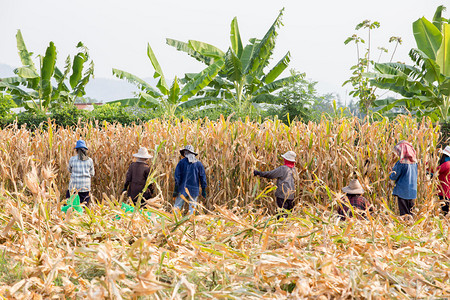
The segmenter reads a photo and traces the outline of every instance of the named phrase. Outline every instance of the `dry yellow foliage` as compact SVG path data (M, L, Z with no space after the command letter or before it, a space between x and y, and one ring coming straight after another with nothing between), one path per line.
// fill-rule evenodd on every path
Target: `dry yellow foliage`
M294 299L367 298L381 299L436 298L450 297L450 270L449 219L439 214L435 180L428 177L425 170L437 166L439 129L425 119L419 122L409 117L400 117L392 121L375 121L352 119L323 120L319 123L285 125L280 122L267 121L263 123L218 121L156 120L132 127L107 124L89 124L70 129L52 126L32 132L24 128L11 127L0 130L0 170L2 178L0 189L0 295L6 298L24 299L69 298L94 299L136 299L140 296L151 299L246 298ZM186 144L193 144L205 166L209 182L208 199L202 202L203 214L179 218L171 213L174 169L179 158L179 149ZM419 196L414 218L400 218L395 215L396 206L390 198L392 186L387 178L395 160L392 154L392 147L402 138L412 142L419 156ZM81 215L69 210L66 216L61 210L62 199L68 183L67 163L78 138L86 139L97 172L92 185L97 201ZM123 180L132 156L141 145L156 151L151 173L159 192L145 213L124 213L120 208ZM287 218L276 219L269 181L251 176L253 168L268 170L280 165L280 154L288 150L297 152L299 174L297 207ZM343 187L353 176L360 179L377 210L365 220L339 221L334 212Z

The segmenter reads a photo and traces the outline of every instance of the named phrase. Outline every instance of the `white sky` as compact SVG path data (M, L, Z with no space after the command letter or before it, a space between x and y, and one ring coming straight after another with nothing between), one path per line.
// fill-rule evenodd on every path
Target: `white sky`
M230 43L229 39L230 23L234 16L238 17L239 26L244 45L251 36L261 38L273 22L281 8L285 6L284 26L280 28L272 64L276 63L287 51L291 51L291 68L306 73L308 78L319 82L319 91L324 92L339 92L345 100L344 93L352 88L341 88L342 83L350 76L349 68L357 61L354 45L344 45L344 39L353 34L356 24L365 19L381 22L381 27L373 32L373 49L383 46L392 50L393 44L387 43L390 36L402 36L403 43L393 60L408 62L409 49L416 46L412 33L412 22L423 16L431 20L438 5L443 4L450 8L450 4L435 0L340 0L316 1L288 0L281 1L253 0L228 0L224 1L204 0L126 0L0 0L0 62L16 67L20 66L15 39L16 29L21 29L28 49L36 54L44 54L49 42L54 41L58 51L58 65L63 66L66 55L74 53L77 42L82 41L89 49L95 64L95 77L113 78L111 68L119 68L142 77L153 76L153 69L146 55L147 41L151 44L167 78L182 76L185 72L199 72L204 66L190 57L165 44L165 37L186 41L192 39L208 42L226 51ZM390 58L385 55L382 61ZM450 15L448 10L443 16ZM378 56L378 49L373 55Z

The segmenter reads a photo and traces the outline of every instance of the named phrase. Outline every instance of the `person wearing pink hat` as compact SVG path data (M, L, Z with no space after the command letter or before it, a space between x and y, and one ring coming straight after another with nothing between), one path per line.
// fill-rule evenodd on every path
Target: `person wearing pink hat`
M253 171L254 176L259 176L264 177L270 179L277 179L277 188L275 192L276 201L277 205L280 209L285 209L289 211L293 209L294 205L295 189L295 184L294 180L297 176L297 172L295 168L296 153L292 151L288 151L284 154L280 156L284 158L284 164L281 166L273 170L264 172L256 170Z
M439 198L443 203L441 208L445 215L447 215L449 211L450 199L450 146L446 146L441 152L442 154L439 163L438 169L439 187L439 192L438 194Z
M397 197L400 215L404 215L407 214L412 215L412 210L414 206L414 201L417 197L417 186L418 170L416 153L411 143L404 141L400 141L394 148L394 152L399 158L399 159L394 166L389 178L395 182L395 186L392 194Z

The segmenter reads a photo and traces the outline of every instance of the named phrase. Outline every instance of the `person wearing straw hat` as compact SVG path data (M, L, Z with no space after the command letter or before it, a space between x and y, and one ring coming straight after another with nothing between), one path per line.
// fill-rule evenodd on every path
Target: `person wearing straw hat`
M281 156L284 160L284 164L281 166L273 170L264 172L256 170L253 171L254 176L259 176L270 179L277 179L275 195L276 199L277 206L281 209L292 210L294 206L295 186L294 179L298 176L295 167L296 153L292 151L288 151Z
M132 199L135 205L138 204L139 197L139 196L143 191L145 187L149 173L150 173L150 168L148 164L148 160L153 157L148 152L147 148L141 146L137 153L133 154L137 161L131 163L127 171L125 184L122 192L127 192L127 196ZM150 199L153 194L154 189L153 184L150 184L147 189L142 196L145 199ZM139 204L142 205L142 200Z
M66 193L66 199L70 198L70 195L77 193L80 198L80 203L84 203L85 205L89 205L90 201L91 179L95 174L94 166L93 161L87 154L88 149L86 145L85 141L80 139L76 143L75 148L74 148L77 154L76 156L72 156L69 160L68 170L70 174L69 188Z
M399 158L399 159L394 166L389 178L395 182L395 186L392 194L397 197L400 215L406 215L404 214L412 215L412 210L414 206L414 201L417 197L417 184L418 170L416 153L411 143L404 141L400 141L394 148L395 153Z
M192 145L187 145L179 151L183 158L179 162L176 167L174 176L175 180L175 187L173 195L175 199L174 209L181 211L185 202L189 202L189 214L193 214L197 206L197 200L200 191L199 186L202 188L202 197L206 199L206 193L207 183L205 170L203 165L197 158L198 153L196 153Z
M357 179L352 179L349 184L349 185L341 189L346 194L342 200L339 204L338 213L341 217L341 219L345 219L347 217L353 217L353 212L366 212L371 206L369 202L366 198L361 195L364 194L364 190L360 183ZM351 206L349 208L348 204Z
M441 208L445 215L447 215L449 211L450 199L450 146L446 146L441 152L441 156L438 167L439 188L439 192L438 194L439 198L443 203Z

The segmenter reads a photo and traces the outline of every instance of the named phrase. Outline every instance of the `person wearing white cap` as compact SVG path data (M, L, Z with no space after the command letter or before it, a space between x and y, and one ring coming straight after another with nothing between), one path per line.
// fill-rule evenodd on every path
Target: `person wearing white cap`
M357 179L352 179L349 184L349 185L341 189L346 194L344 198L343 196L342 203L339 203L340 207L338 209L338 213L341 217L341 219L345 219L347 217L353 217L353 212L366 212L371 206L368 200L361 195L364 193L364 190L360 183ZM351 210L348 205L349 203L352 208Z
M270 179L277 179L277 188L275 192L276 202L278 207L284 209L288 210L292 210L294 206L295 188L295 184L294 180L297 176L297 172L295 168L296 153L292 151L288 151L280 156L284 158L284 165L281 166L273 170L265 172L254 170L254 175L264 177Z
M151 198L154 189L153 184L150 184L147 189L144 193L140 199L139 195L143 193L148 176L150 172L150 168L148 164L148 159L152 158L152 155L149 154L147 148L142 147L132 156L136 157L136 161L130 164L129 168L126 175L126 179L124 187L123 192L127 192L127 196L131 198L135 205L138 204L138 200L143 198L147 199ZM142 201L139 203L142 204Z
M442 209L445 215L449 213L450 197L450 146L446 146L441 152L442 154L439 163L438 170L439 176L438 174L439 182L439 191L438 195L440 200L443 202Z

